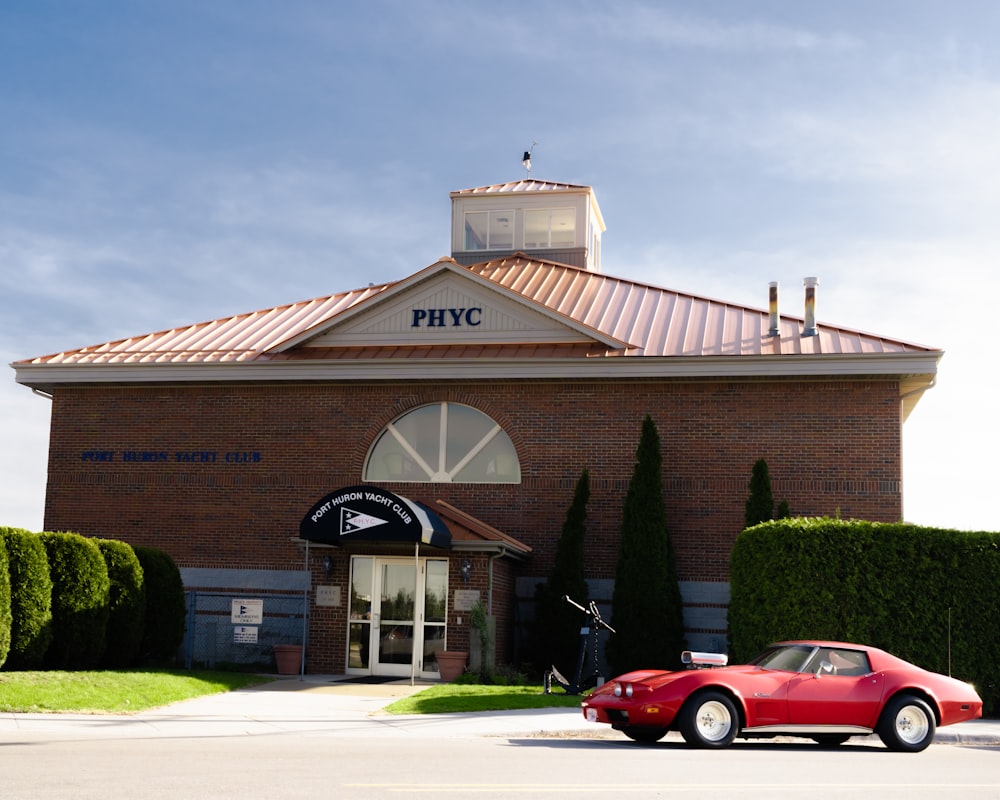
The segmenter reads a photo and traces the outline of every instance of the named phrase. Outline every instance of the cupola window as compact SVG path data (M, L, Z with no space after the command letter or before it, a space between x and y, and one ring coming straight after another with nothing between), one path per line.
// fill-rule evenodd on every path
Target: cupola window
M514 240L514 210L495 210L487 211L465 212L465 250L481 250L512 249Z
M552 248L571 247L575 245L575 225L576 213L574 208L553 208L551 209L529 209L524 211L524 232L525 248Z

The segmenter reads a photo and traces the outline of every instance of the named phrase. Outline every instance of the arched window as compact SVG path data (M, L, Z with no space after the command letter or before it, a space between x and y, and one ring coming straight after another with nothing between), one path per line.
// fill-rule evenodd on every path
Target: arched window
M364 471L364 480L386 482L520 483L520 468L515 449L508 435L490 417L471 407L454 403L442 402L419 407L405 413L389 424L376 440L368 456Z

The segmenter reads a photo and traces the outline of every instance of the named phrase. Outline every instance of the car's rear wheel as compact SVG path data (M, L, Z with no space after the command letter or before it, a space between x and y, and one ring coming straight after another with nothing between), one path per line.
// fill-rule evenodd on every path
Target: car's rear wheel
M935 716L928 704L919 698L912 695L900 695L891 699L884 709L878 723L876 730L884 745L891 750L905 752L919 752L925 749L933 740L936 728Z
M658 741L664 737L668 732L668 728L641 727L639 726L626 726L619 729L623 733L632 740L642 743L653 743Z
M720 692L709 691L698 695L688 700L681 711L679 721L680 732L687 743L694 746L706 748L719 748L729 746L737 735L739 727L737 710L732 700L726 695Z

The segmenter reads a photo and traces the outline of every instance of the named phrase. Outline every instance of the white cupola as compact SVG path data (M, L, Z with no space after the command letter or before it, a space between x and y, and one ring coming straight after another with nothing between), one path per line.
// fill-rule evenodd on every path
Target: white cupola
M592 187L529 179L452 192L452 257L460 264L469 265L520 252L527 255L600 272L601 240L605 225Z

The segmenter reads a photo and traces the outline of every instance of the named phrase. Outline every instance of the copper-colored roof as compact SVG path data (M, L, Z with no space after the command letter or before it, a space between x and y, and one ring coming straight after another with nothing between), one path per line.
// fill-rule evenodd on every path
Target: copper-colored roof
M769 315L767 311L729 303L530 258L520 254L469 266L469 270L614 338L636 345L627 354L649 356L735 356L928 352L935 349L832 325L817 325L817 336L802 336L803 321L801 317L780 316L779 336L769 336Z
M447 258L406 280L358 289L325 297L16 362L15 366L128 365L254 363L311 360L502 358L592 358L596 356L685 358L905 354L940 354L936 349L836 326L818 324L816 336L802 336L802 318L781 315L779 336L769 336L767 311L705 298L517 254L464 268ZM603 336L603 341L580 343L461 343L420 346L405 341L371 347L309 347L308 339L290 350L280 345L325 329L347 311L357 312L389 290L403 290L408 280L445 268L472 273L505 292L549 313L553 317Z
M496 194L515 192L524 193L533 192L572 191L577 192L581 190L591 190L589 186L558 182L544 181L536 179L526 178L526 179L454 191L449 194L452 198L471 195Z
M532 548L507 534L470 515L441 499L428 504L447 525L452 537L453 548L457 550L468 550L477 549L491 551L500 551L515 557L525 557L531 553Z

